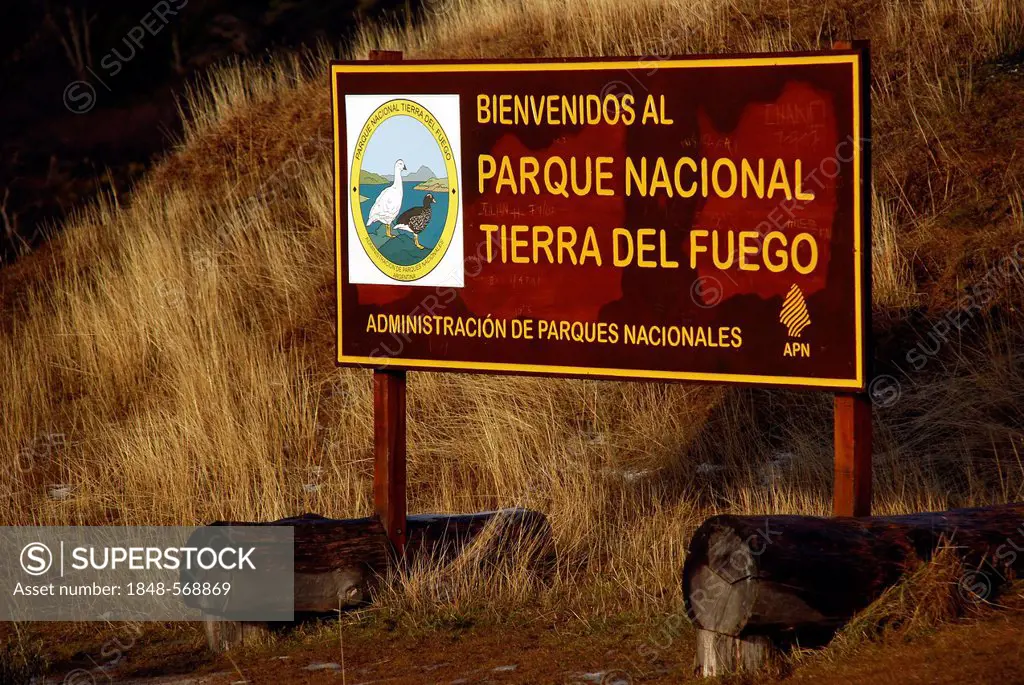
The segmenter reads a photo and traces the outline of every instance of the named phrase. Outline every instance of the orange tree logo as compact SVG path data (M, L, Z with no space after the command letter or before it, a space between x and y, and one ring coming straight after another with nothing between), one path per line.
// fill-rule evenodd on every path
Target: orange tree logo
M792 337L799 338L802 332L811 322L805 299L799 287L793 283L786 297L780 315L780 323L786 326L788 335Z

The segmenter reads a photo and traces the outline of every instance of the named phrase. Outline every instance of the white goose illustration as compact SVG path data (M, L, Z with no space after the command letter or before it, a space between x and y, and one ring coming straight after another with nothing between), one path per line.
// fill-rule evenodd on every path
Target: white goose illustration
M403 199L402 172L408 170L403 160L399 159L395 162L393 183L383 190L372 205L369 215L367 226L379 222L385 225L387 237L395 237L391 230L391 224L400 211Z

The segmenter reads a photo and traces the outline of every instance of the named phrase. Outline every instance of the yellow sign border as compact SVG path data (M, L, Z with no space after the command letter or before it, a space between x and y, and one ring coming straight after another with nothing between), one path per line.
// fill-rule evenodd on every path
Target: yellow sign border
M736 57L652 60L615 60L592 62L514 62L405 64L401 63L331 64L335 161L337 334L338 363L380 368L384 366L461 371L484 371L642 379L746 383L849 389L864 389L864 319L861 315L864 259L863 249L861 115L864 105L861 85L862 69L858 53L752 57ZM341 207L341 190L338 180L341 167L337 74L342 73L416 73L538 71L587 71L617 69L628 70L651 66L650 61L659 69L714 67L742 67L837 64L850 64L852 69L854 153L853 157L854 196L853 201L854 218L855 378L832 378L689 372L484 362L364 357L342 354Z
M453 203L451 190L459 188L456 164L447 134L435 116L423 104L404 98L394 98L383 103L368 117L358 138L366 137L367 143L377 129L386 121L396 116L410 116L430 130L434 139L449 150L449 155L445 162L447 177L449 181L448 208L445 224L437 243L422 260L408 267L390 262L372 241L363 218L359 200L361 184L359 180L364 153L356 152L353 156L350 180L355 179L349 205L358 237L368 257L384 275L394 280L409 283L423 278L436 268L449 249L454 234L459 204L462 198L456 197ZM400 106L406 102L430 116L436 128L431 130L424 119L417 114L404 111L389 112L373 123L374 115L388 105L396 104Z

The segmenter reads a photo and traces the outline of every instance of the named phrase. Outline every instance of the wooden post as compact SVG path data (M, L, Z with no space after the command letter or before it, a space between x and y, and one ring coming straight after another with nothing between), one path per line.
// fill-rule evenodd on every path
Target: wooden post
M375 512L385 530L394 551L400 558L404 557L407 537L406 466L406 374L404 370L381 370L374 371L374 498ZM373 50L368 54L371 61L393 62L401 61L404 55L400 51Z
M834 401L834 477L833 512L835 516L869 516L871 512L872 476L872 434L870 397L864 393L850 394L836 394Z
M402 51L372 50L369 53L369 61L392 62L402 61L403 57Z
M868 393L837 394L834 399L834 464L833 515L838 516L869 516L871 512L872 484L872 432L871 399ZM862 147L862 179L855 179L859 184L863 178L861 215L865 229L862 235L862 278L864 286L864 311L856 314L862 317L864 340L862 351L865 361L865 374L870 369L872 356L871 293L871 247L870 124L870 64L867 45L862 41L835 41L832 49L847 50L861 47L861 85L863 92L863 102L861 140L856 142Z
M400 557L404 555L406 539L406 377L405 370L375 370L374 375L374 498L375 510L396 553Z

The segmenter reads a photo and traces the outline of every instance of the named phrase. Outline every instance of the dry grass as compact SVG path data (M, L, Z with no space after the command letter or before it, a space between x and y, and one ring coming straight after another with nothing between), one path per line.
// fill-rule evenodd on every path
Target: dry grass
M978 605L964 585L964 578L968 572L954 548L947 547L940 549L930 560L911 572L899 583L891 587L840 630L828 651L833 655L847 653L866 643L881 640L907 640L929 632L976 609Z
M901 243L901 232L895 218L895 211L891 204L875 195L872 199L872 298L875 306L883 309L899 311L910 308L917 304L919 298L916 292L910 265L911 261L905 253Z
M3 371L0 451L17 464L0 474L3 524L187 524L219 519L271 519L308 510L339 517L365 515L371 510L371 414L369 374L333 368L333 270L329 116L323 55L284 59L269 67L229 66L191 93L185 141L133 194L127 207L110 200L82 213L43 251L0 273L0 367ZM877 411L876 509L893 512L1020 498L1024 472L1018 454L1024 374L1017 350L1024 328L1004 313L1019 297L1018 281L1002 277L993 285L999 296L919 370L907 366L904 355L1021 234L1020 194L1012 148L995 137L983 185L965 131L988 113L979 71L1024 46L1022 5L1012 0L931 0L902 4L848 0L823 9L815 3L640 0L635 3L466 0L438 6L413 27L370 27L359 36L353 53L361 57L371 47L403 49L412 57L499 57L684 53L821 47L850 36L874 39L876 170L875 290L881 369L900 379L901 398ZM428 571L393 586L389 604L407 609L530 606L594 616L616 611L669 611L679 606L679 572L688 535L705 516L718 511L827 513L829 505L831 422L829 398L817 395L691 386L419 374L410 375L410 510L463 511L521 504L546 511L554 527L560 562L553 579L543 584L517 570L462 576L462 585L442 591ZM1000 74L983 83L1009 98ZM966 218L952 212L966 206L984 208Z

